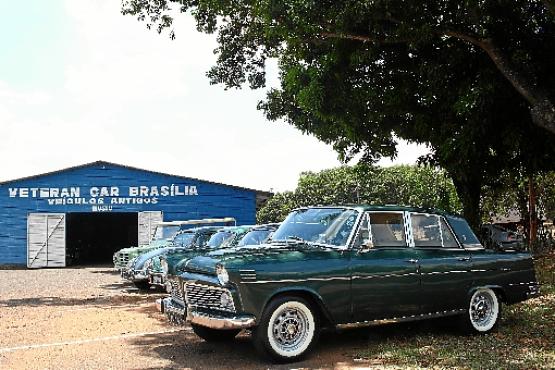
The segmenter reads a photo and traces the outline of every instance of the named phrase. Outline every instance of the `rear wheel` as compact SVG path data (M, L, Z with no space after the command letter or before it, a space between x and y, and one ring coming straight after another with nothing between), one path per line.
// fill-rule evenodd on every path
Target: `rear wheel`
M232 330L221 330L213 329L201 326L195 324L191 324L192 328L196 335L197 335L203 339L208 342L223 342L232 340L239 334L240 330L236 329Z
M491 288L478 288L472 295L469 301L468 310L462 318L463 329L468 332L473 333L487 333L496 329L498 324L501 312L501 308L500 303L496 294Z
M283 296L274 300L267 306L262 315L259 325L253 332L254 345L261 354L275 361L282 362L288 362L297 360L309 352L318 338L319 332L319 322L318 317L310 303L301 297L289 296Z

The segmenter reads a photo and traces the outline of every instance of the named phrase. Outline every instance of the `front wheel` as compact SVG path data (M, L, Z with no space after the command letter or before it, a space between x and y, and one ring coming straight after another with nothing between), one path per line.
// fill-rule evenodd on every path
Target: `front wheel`
M148 281L134 281L133 284L140 290L150 290L150 286L151 287Z
M469 302L468 309L464 316L462 318L463 329L467 332L476 333L485 333L490 332L497 327L501 312L500 303L497 296L493 290L489 288L478 288L472 295Z
M291 362L299 359L309 351L317 340L319 333L319 324L318 317L310 304L304 299L300 297L290 296L283 296L272 301L267 307L262 315L259 325L253 332L254 345L261 354L274 360L280 362Z
M235 329L229 330L221 330L213 329L195 324L191 324L192 328L195 334L203 339L208 342L221 342L230 341L234 339L241 330Z

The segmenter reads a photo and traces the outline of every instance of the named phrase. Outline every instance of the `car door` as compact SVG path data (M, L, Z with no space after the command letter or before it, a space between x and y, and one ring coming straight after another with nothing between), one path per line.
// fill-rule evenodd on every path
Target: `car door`
M418 262L421 282L421 313L432 313L462 309L466 305L468 292L472 284L471 266L472 262L470 253L459 244L444 217L439 215L420 213L410 213L410 220L412 241Z
M354 319L358 321L363 321L407 316L417 313L419 309L419 283L418 268L414 249L409 247L406 233L404 212L397 212L369 212L364 215L354 242L351 263L352 310Z

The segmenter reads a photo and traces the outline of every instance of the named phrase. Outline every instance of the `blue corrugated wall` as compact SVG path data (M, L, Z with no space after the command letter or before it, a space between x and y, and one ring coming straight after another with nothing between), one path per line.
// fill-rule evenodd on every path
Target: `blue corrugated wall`
M103 212L122 212L163 211L165 221L227 217L234 217L238 224L254 224L256 209L256 191L193 179L154 173L112 164L93 164L32 178L0 184L0 264L26 264L27 246L27 214L37 212L56 213L93 212L93 204L50 204L62 200L75 202L75 197L62 197L63 188L79 188L80 198L87 200L102 198L104 207L112 206ZM154 196L129 196L129 189L143 186L169 194ZM91 188L118 188L119 197L113 200L111 196L91 196ZM131 201L141 198L143 204L113 204L111 202L127 198ZM177 185L178 194L184 193L186 185L193 195L170 195ZM146 204L146 199L152 203ZM95 189L92 194L97 195Z

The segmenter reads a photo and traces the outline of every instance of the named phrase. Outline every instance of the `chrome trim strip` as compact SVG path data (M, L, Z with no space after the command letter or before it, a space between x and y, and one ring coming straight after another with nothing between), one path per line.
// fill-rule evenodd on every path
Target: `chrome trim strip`
M327 278L316 278L296 279L292 279L270 280L249 281L245 281L242 283L249 284L255 284L278 283L294 283L310 281L328 281L339 280L348 281L352 278L348 277L331 277Z
M507 285L512 286L519 286L528 285L532 285L536 286L540 284L537 282L521 282L519 283L510 283Z
M464 270L451 270L449 271L443 271L425 272L420 274L423 275L438 275L454 273L468 273L472 271Z
M337 324L335 328L343 329L378 325L390 323L395 323L409 321L413 321L432 318L447 316L458 315L456 314L464 313L467 309L458 309L456 310L449 310L443 311L433 312L422 314L411 315L391 318L389 319L384 319L372 320L357 322L341 324Z
M364 279L362 280L368 279L381 278L400 277L417 275L421 275L419 273L415 272L413 273L398 274L394 274L368 275L354 275L353 274L352 279Z

